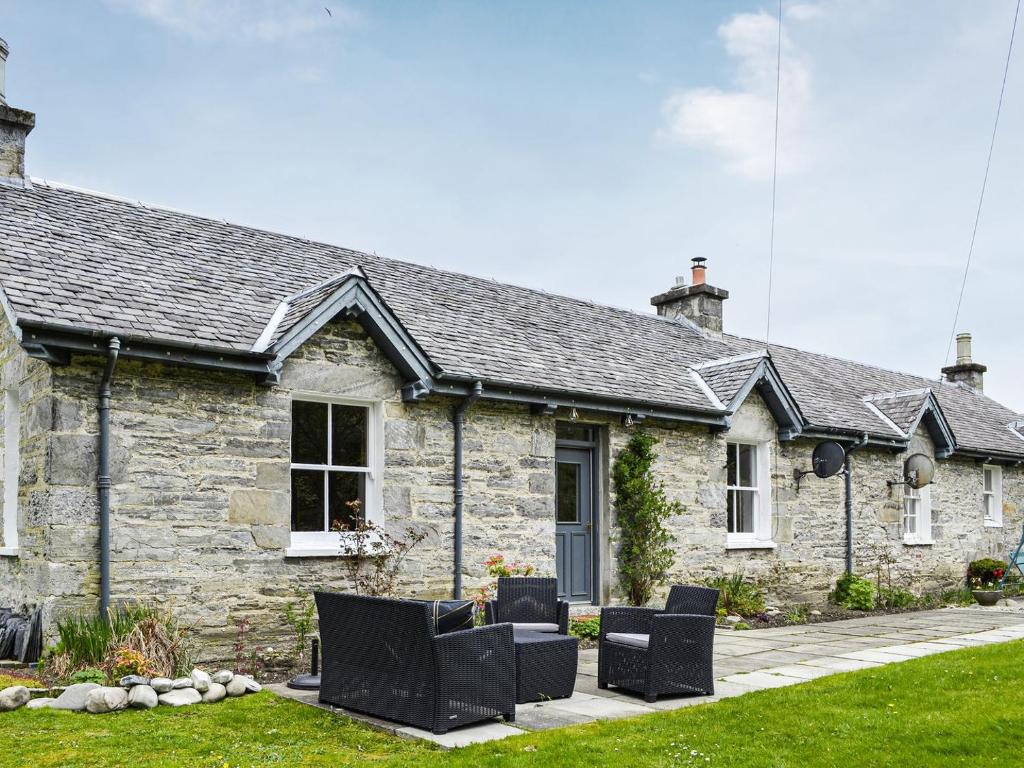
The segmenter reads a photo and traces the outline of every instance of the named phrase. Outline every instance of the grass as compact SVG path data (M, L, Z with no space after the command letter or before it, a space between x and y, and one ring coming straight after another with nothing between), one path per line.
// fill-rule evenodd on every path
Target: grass
M17 675L12 675L0 673L0 690L7 687L14 686L24 686L30 688L40 688L44 687L39 681L31 678L27 678Z
M94 716L40 710L0 714L0 743L17 745L15 752L0 749L0 765L71 766L177 766L186 761L195 766L317 766L363 764L385 766L438 766L442 768L588 766L762 766L773 768L804 766L957 766L1002 765L1014 759L1024 724L1024 710L1015 704L1014 694L1024 688L1024 641L952 652L859 672L828 677L802 685L760 692L716 703L632 719L543 732L441 754L428 745L392 738L335 716L263 693L218 705Z

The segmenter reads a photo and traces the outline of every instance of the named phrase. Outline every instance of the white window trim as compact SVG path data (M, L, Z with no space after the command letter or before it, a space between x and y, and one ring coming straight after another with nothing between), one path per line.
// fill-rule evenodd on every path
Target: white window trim
M990 517L986 514L984 520L985 527L1000 528L1003 526L1003 519L1002 508L1003 504L1002 483L1002 467L995 465L983 465L983 473L982 477L983 481L982 489L983 497L983 510L985 507L984 500L991 495L992 499L992 507L995 514ZM989 471L992 473L992 491L988 492L984 490L984 473Z
M292 401L318 402L367 408L367 467L328 466L301 464L290 464L289 475L293 469L308 469L334 471L365 472L366 477L365 490L366 506L363 511L365 520L379 527L384 526L383 501L384 448L384 404L379 401L332 396L295 390L292 394ZM290 531L290 545L285 551L285 557L343 557L344 535L333 531L303 532ZM330 453L331 432L328 428L328 458Z
M0 556L19 557L18 510L20 460L20 406L16 390L7 389L3 393L4 443L0 448L2 455L3 496L2 503L3 545L0 549Z
M912 535L904 530L903 543L910 546L933 545L931 520L932 512L931 486L927 485L917 490L919 506L916 522L916 531ZM911 495L912 489L906 485L904 501L904 517L906 510L906 498L916 498Z
M777 546L771 537L772 527L771 512L772 508L771 491L771 476L770 472L771 462L771 443L767 441L736 439L729 439L726 444L728 449L734 445L747 445L755 447L755 471L757 480L754 515L754 533L731 533L727 531L726 549L773 549ZM726 478L727 495L730 488L740 488L740 486L729 486ZM752 490L746 487L741 487L747 490Z

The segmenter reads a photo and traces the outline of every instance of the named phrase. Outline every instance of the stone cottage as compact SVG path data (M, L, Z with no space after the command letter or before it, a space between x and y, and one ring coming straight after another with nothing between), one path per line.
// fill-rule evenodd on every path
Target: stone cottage
M3 528L0 543L0 606L43 605L47 618L127 600L169 604L216 642L227 643L237 619L250 618L261 633L282 630L282 605L315 587L346 588L340 538L331 525L363 517L399 535L409 527L426 535L404 566L401 588L409 595L441 597L466 592L482 581L482 561L497 551L557 576L568 600L597 604L616 599L616 518L610 485L610 463L636 428L659 438L657 471L683 512L670 521L676 552L673 581L690 581L737 570L764 579L782 597L819 601L848 564L861 573L890 560L898 579L917 591L958 582L969 559L1003 555L1019 533L1024 502L1024 420L983 393L985 367L971 360L970 337L960 336L956 363L933 380L727 334L722 320L727 291L708 285L704 260L695 258L690 280L652 298L656 313L638 313L408 263L29 178L24 171L25 142L36 116L0 102L0 377ZM847 446L850 481L805 476L815 444L828 438ZM924 453L937 461L934 483L916 491L900 482L909 453Z

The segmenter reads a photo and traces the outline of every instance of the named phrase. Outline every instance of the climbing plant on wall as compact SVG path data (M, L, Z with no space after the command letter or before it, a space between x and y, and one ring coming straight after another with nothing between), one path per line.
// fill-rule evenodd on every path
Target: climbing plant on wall
M667 519L682 512L682 504L667 499L662 482L656 479L653 468L657 455L654 449L659 440L645 432L637 430L616 458L613 467L613 480L617 518L621 539L619 558L620 579L631 605L643 606L652 598L655 588L663 583L674 561L673 538L666 527Z

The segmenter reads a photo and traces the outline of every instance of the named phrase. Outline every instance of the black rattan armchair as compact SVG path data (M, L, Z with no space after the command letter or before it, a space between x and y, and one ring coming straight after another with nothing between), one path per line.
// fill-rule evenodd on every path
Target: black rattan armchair
M568 635L569 607L567 602L558 599L557 579L541 577L500 577L498 581L497 599L489 601L484 605L486 624L510 622L518 629L545 632L555 632Z
M671 591L666 610L647 608L604 608L601 613L599 650L598 687L603 689L612 685L642 693L647 702L654 702L662 694L699 694L710 695L714 694L713 649L718 591L702 587L676 586ZM675 613L681 610L691 611L686 613Z
M514 722L516 685L513 631L509 623L436 635L428 603L343 594L318 592L316 598L323 658L319 702L412 725L440 735L455 727L500 716Z

